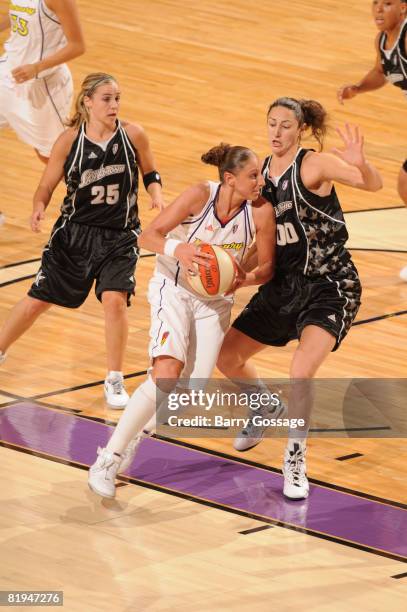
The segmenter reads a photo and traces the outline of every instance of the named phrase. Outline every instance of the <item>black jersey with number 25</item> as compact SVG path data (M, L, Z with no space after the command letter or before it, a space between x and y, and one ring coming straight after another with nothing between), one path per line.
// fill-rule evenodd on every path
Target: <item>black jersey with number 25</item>
M138 188L138 172L136 152L125 130L118 120L116 130L104 148L86 137L85 122L81 126L64 165L64 172L67 189L67 194L62 204L61 211L63 217L77 223L114 229L135 229L139 226L137 200Z
M348 236L341 208L334 187L328 196L321 197L309 191L304 185L301 179L301 163L310 149L300 148L293 162L279 178L277 185L274 184L269 175L271 156L265 159L263 169L265 184L262 191L263 196L272 203L276 215L277 233L276 261L277 271L285 273L301 273L307 276L315 277L337 272L349 261L350 256L344 245Z

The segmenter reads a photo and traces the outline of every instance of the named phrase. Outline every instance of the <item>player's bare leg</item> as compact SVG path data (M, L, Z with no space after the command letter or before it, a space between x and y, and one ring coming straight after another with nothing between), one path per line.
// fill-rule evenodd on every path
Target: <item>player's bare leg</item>
M42 313L49 309L52 304L27 296L14 306L8 318L5 322L0 332L0 361L3 361L7 350L18 338L28 330Z

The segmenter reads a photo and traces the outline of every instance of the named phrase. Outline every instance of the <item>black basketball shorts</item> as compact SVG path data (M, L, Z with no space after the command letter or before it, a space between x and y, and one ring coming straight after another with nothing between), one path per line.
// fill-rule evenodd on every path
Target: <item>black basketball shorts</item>
M317 278L306 277L301 274L292 275L270 281L261 287L235 321L232 326L251 338L266 345L285 346L289 341L300 338L303 329L310 324L323 328L337 338L333 351L337 349L349 330L360 306L361 287L357 272L352 262L348 262L339 274L322 276Z
M117 230L74 223L60 217L53 228L49 242L44 248L40 268L28 295L39 300L70 308L77 308L85 301L95 280L96 282L95 291L97 298L101 300L102 293L107 291L127 292L127 302L130 306L130 296L134 295L135 283L134 273L138 257L136 234L130 230Z

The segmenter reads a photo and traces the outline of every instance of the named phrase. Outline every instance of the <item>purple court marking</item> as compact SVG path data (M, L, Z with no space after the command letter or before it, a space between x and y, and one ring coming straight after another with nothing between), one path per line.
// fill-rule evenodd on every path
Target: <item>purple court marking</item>
M182 493L223 505L235 509L282 522L399 556L407 556L407 512L400 508L316 485L311 485L309 499L297 502L286 500L282 494L282 475L170 443L148 438L143 440L135 461L127 472L129 476ZM18 446L87 465L94 463L97 446L104 446L110 436L112 428L104 424L45 408L32 403L24 402L0 410L0 424L1 440Z

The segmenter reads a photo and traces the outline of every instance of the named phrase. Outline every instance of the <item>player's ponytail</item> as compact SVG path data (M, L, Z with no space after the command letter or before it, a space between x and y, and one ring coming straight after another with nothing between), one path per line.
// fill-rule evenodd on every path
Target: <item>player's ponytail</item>
M244 166L251 156L255 155L251 150L246 147L240 146L234 146L224 143L220 143L220 144L212 148L201 156L201 161L207 164L218 166L220 180L223 182L225 172L233 173L239 170Z
M320 103L314 100L306 100L302 99L298 101L303 111L304 123L307 127L311 129L312 134L319 144L321 151L323 147L323 143L327 130L327 112Z
M89 114L84 101L85 97L91 97L100 85L112 82L116 82L113 76L106 73L92 73L85 77L78 95L75 102L75 112L71 119L67 122L67 126L70 127L79 128L82 123L89 120Z
M283 97L274 101L269 107L267 117L273 108L281 106L287 108L293 112L298 122L300 128L309 128L313 136L317 141L321 151L323 147L323 141L327 131L327 112L320 103L314 100L297 99L289 97Z

